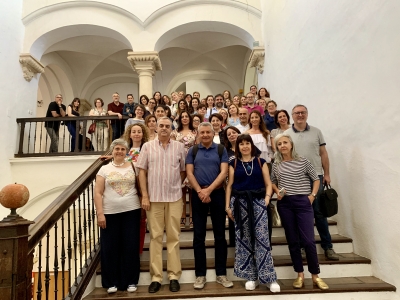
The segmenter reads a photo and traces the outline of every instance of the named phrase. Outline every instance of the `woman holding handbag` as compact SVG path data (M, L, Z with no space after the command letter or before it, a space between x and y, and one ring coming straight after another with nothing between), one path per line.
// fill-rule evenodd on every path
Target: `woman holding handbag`
M246 134L242 134L237 137L235 148L235 154L236 158L229 163L229 171L228 184L226 188L226 211L230 219L235 221L235 252L234 275L247 280L245 286L246 290L254 290L257 285L257 281L268 286L271 292L280 292L280 285L276 282L277 278L273 263L268 232L268 222L267 207L269 203L272 191L272 186L269 175L268 167L264 159L257 157L257 150L250 135Z
M94 120L95 127L93 143L96 151L106 151L108 147L109 139L109 124L108 120L96 120L95 122ZM91 109L89 116L105 116L107 115L107 111L103 108L104 104L104 101L100 98L96 98L94 101L95 108Z
M271 178L274 192L277 194L277 208L282 221L294 269L298 274L297 278L293 283L293 288L302 288L304 285L304 271L301 253L300 239L304 246L308 265L308 269L312 276L313 284L324 290L329 289L328 285L318 276L320 272L314 235L314 212L312 207L312 203L315 199L319 186L319 178L310 162L305 158L298 155L295 150L293 142L289 134L280 134L275 137L275 144L276 150L275 157L275 161L272 168ZM312 190L310 186L310 178L313 183Z

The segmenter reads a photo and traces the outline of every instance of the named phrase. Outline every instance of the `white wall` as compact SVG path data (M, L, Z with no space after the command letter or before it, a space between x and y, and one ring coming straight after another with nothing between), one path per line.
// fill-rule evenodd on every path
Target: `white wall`
M320 128L325 136L331 163L331 174L333 186L339 191L340 211L337 218L340 232L354 239L355 253L371 258L374 275L400 288L400 247L399 236L400 220L399 216L400 204L398 197L400 177L400 135L397 131L400 120L399 82L400 74L400 6L397 0L379 1L344 0L334 1L282 1L262 1L264 34L266 53L264 84L270 91L280 107L290 109L297 103L303 103L309 107L309 123Z
M10 165L8 159L13 157L17 141L17 127L16 118L25 117L34 117L36 109L37 84L37 78L33 78L29 83L24 79L21 67L19 63L19 56L22 46L24 34L24 28L21 21L22 7L22 0L2 2L0 12L0 34L1 38L0 49L0 103L2 108L0 111L0 126L2 129L0 136L0 168L1 172L0 179L0 189L6 185L12 183L12 179ZM0 205L0 220L9 212ZM28 110L32 111L32 115L28 114Z
M93 102L95 98L99 97L103 99L104 103L104 108L107 109L107 105L112 102L112 95L116 92L118 92L120 96L120 101L123 103L127 103L126 96L129 93L133 94L135 103L139 101L138 88L138 83L114 83L112 84L104 85L93 92L92 96L88 100L93 107Z
M222 94L224 90L229 90L233 95L235 91L232 91L232 90L228 85L221 81L209 80L190 80L186 82L186 92L191 94L195 91L196 91L200 92L201 98L205 98L208 95L214 95L214 96L219 93L221 93Z

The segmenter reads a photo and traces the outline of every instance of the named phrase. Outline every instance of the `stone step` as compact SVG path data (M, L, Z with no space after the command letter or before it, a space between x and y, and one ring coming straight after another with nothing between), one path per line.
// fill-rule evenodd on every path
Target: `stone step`
M325 278L338 277L361 276L372 275L370 260L352 253L345 253L340 255L339 261L330 261L326 259L324 255L319 255L319 260L321 272L321 277ZM293 278L294 274L293 268L291 262L290 256L286 255L278 256L273 256L274 260L274 265L279 279L286 279ZM182 259L182 275L180 279L180 283L193 283L195 280L194 265L194 259ZM148 262L141 262L141 273L139 283L139 285L149 285L151 282L151 277L149 271ZM216 276L214 268L214 259L208 257L207 262L207 281L216 281ZM233 280L242 280L233 275L234 258L227 258L227 276ZM101 268L100 266L96 273L96 287L101 287ZM168 283L166 271L164 271L164 283ZM166 264L164 260L164 270L166 270ZM306 278L310 274L306 271ZM303 261L304 265L306 265L306 261ZM304 270L308 270L306 266Z
M304 288L295 290L292 286L293 279L279 279L278 282L281 287L281 293L271 293L264 285L260 286L253 291L246 291L244 287L244 281L235 281L233 288L225 288L215 282L207 282L204 290L195 290L192 283L182 283L180 291L175 293L170 292L167 285L163 285L159 292L152 294L148 293L148 286L139 286L137 291L133 293L128 293L125 291L120 291L114 294L108 294L104 288L97 288L84 298L86 300L99 300L106 299L110 300L125 299L149 300L168 299L188 299L229 297L230 300L243 299L243 297L254 299L265 299L265 296L274 296L274 299L279 300L295 299L302 300L315 300L319 299L330 300L338 299L345 300L367 300L386 299L390 300L395 298L396 287L378 279L372 276L358 276L352 277L341 277L329 278L323 277L325 282L329 285L330 289L323 292L313 285L311 279L306 279Z
M193 239L193 229L189 228L189 224L188 222L186 228L181 228L180 241L192 241ZM274 226L272 232L272 237L284 237L285 235L284 230L282 226ZM336 221L328 220L329 230L331 234L331 235L336 234L338 234L337 222ZM210 221L207 225L206 239L213 239L212 225ZM145 241L146 242L150 241L149 240L149 234L146 234ZM318 232L315 226L314 225L314 231L317 236ZM226 226L227 233L226 237L228 238L228 226ZM166 241L166 236L164 233L163 241Z
M352 253L353 251L352 239L342 236L338 234L331 234L332 242L334 248L337 253ZM284 236L282 237L272 237L272 255L289 255L289 252L286 240ZM180 255L182 259L193 258L193 249L192 244L193 244L192 240L182 241L180 243ZM211 238L205 240L206 251L207 257L214 258L214 240ZM145 242L142 256L140 260L149 260L149 244L148 239ZM320 242L320 237L316 234L315 239L317 244L317 253L322 254L324 253L322 248L318 246ZM228 246L228 257L234 257L234 248ZM163 247L163 259L165 260L167 256L166 251L166 244L164 240ZM229 237L227 233L226 236L229 246Z

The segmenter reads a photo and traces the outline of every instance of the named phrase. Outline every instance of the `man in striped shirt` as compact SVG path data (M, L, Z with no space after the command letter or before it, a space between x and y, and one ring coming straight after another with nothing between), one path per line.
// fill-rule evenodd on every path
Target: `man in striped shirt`
M180 287L178 281L181 275L180 249L179 247L180 225L180 220L183 208L181 185L186 176L185 167L185 153L184 144L170 139L172 128L171 120L167 117L162 117L157 120L157 129L158 139L145 143L142 148L136 166L139 170L139 181L142 193L142 208L147 211L147 219L149 223L150 241L149 252L150 250L150 273L152 282L149 287L149 293L154 293L159 291L163 277L163 265L162 258L164 227L165 227L167 242L167 272L170 283L169 289L173 292L179 291Z
M321 131L317 128L307 124L308 112L306 106L299 104L292 109L292 114L294 125L284 132L290 135L296 148L297 153L310 161L320 179L320 184L318 192L313 203L315 222L317 229L321 239L321 246L324 250L326 258L330 260L339 260L338 256L333 249L332 243L327 220L320 211L319 204L319 196L324 188L323 183L330 184L329 160L325 141Z

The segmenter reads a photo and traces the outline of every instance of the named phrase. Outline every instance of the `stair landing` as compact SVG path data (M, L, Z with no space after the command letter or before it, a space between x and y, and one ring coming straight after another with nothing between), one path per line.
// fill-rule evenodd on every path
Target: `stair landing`
M385 298L385 292L392 292L397 291L395 287L373 276L367 276L363 277L324 278L324 281L329 285L330 289L326 291L322 291L313 285L311 279L306 279L304 288L295 290L292 286L293 279L283 279L278 281L281 287L281 293L272 293L264 286L260 286L253 291L246 291L244 287L244 281L234 281L234 288L225 288L215 282L208 282L203 290L195 290L192 283L185 284L181 284L181 290L176 293L169 292L169 285L163 285L158 293L153 294L147 293L148 286L139 286L137 291L133 293L124 292L120 291L114 294L107 294L106 289L101 288L97 288L84 298L85 300L118 299L141 299L145 300L154 299L184 299L228 297L233 299L245 296L257 299L257 296L271 296L273 295L282 299L298 299L297 296L307 294L305 299L310 299L311 295L315 295L315 299L335 299L326 297L331 294L336 294L335 298L343 300L346 299L392 299L392 295L388 294ZM278 296L291 294L290 295L282 298ZM373 293L379 291L379 295ZM350 296L346 297L347 293Z

